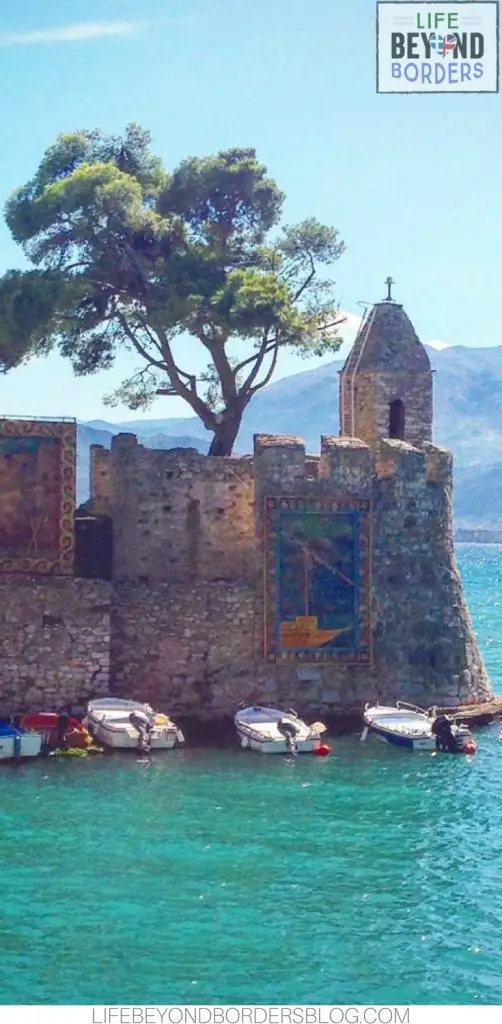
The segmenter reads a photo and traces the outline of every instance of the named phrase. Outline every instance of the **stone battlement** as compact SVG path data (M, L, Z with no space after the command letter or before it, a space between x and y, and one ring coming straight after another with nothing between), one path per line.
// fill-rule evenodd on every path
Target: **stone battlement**
M452 486L453 458L449 451L426 441L416 445L397 439L382 439L376 452L359 439L341 436L322 435L320 439L320 454L307 454L303 440L296 436L257 434L254 439L254 456L215 458L201 454L195 449L182 448L165 450L150 449L138 443L134 434L119 434L113 440L111 451L99 445L92 445L90 455L90 490L93 513L98 514L112 514L113 474L117 493L123 491L124 471L131 484L144 494L146 481L145 473L155 478L158 484L164 471L168 480L181 480L189 473L215 487L214 497L218 497L216 485L234 482L247 486L251 477L260 480L266 477L270 483L317 479L336 481L339 486L353 490L367 490L373 477L386 480L397 479ZM171 494L176 485L172 483Z
M255 473L257 477L264 476L265 466L268 475L276 479L316 478L335 481L342 486L357 490L366 489L373 477L380 479L400 478L404 480L440 483L451 486L453 460L450 452L426 441L414 445L399 439L382 439L375 450L359 439L350 437L322 435L320 441L320 455L307 454L303 440L296 436L272 435L255 435Z
M397 439L382 439L377 449L353 437L322 435L318 455L307 454L303 440L297 436L255 434L253 457L208 457L193 449L155 450L140 445L135 435L123 433L113 439L111 451L94 445L91 451L91 511L112 517L114 546L113 577L116 581L164 582L186 580L251 580L256 574L264 500L274 496L358 498L387 511L403 521L419 501L421 517L437 522L446 515L440 493L451 488L452 458L448 452L426 441L417 446Z
M112 488L111 475L111 451L103 446L95 444L90 446L90 459L89 492L92 499L92 510L95 515L103 515L110 514L111 508L111 492Z
M254 529L253 524L253 476L251 459L209 458L194 449L155 450L142 447L134 435L120 434L113 439L110 463L111 496L110 511L114 526L113 577L117 580L140 580L144 582L159 582L165 580L201 580L246 578L253 574Z

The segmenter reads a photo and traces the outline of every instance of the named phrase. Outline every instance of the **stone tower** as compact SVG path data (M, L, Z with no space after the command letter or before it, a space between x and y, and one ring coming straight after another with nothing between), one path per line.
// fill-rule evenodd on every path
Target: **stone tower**
M363 321L352 349L340 374L340 432L342 436L358 438L373 448L383 438L402 440L414 445L432 440L433 394L433 373L428 355L402 306L396 303L390 296L391 278L388 282L389 292L387 299L376 304Z

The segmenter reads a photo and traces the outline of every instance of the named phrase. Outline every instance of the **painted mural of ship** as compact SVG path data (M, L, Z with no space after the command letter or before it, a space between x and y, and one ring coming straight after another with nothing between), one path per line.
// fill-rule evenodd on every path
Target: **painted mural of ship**
M350 627L334 629L319 629L318 618L314 616L297 616L294 621L281 623L280 630L280 638L281 646L287 648L318 648L337 638L341 635L350 631Z
M299 649L304 648L311 649L320 648L342 635L351 631L351 625L332 629L320 629L318 617L309 613L311 609L311 580L312 562L317 561L331 572L343 577L344 581L353 587L353 582L329 564L310 548L308 544L302 543L294 537L287 538L302 549L304 574L304 614L297 616L294 620L280 623L280 643L283 648L290 649Z

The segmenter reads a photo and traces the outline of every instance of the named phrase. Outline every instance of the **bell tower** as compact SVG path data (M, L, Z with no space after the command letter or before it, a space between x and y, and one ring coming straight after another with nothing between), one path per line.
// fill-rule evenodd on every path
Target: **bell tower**
M393 279L388 277L386 283L388 291L386 298L374 305L370 312L364 317L353 347L340 374L340 432L342 436L357 438L374 447L382 439L401 439L413 445L432 440L433 400L433 373L427 352L402 306L396 303L391 294Z

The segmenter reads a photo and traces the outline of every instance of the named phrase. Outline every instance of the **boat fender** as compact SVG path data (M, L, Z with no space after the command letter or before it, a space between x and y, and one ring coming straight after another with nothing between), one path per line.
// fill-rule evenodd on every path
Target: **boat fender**
M168 726L170 723L168 716L162 713L158 713L154 719L154 724L157 726Z
M327 728L325 724L319 721L315 721L317 722L312 723L310 727L311 733L318 736L321 736L327 732Z
M462 751L465 754L474 754L477 749L477 745L472 737L469 737L463 740Z
M331 752L332 749L328 744L322 743L313 750L314 755L321 757L327 757Z

